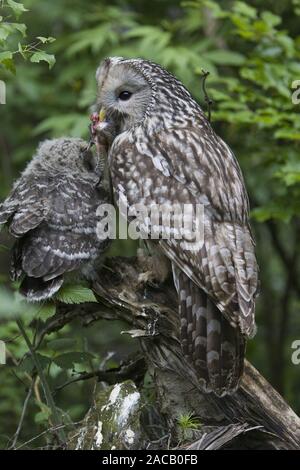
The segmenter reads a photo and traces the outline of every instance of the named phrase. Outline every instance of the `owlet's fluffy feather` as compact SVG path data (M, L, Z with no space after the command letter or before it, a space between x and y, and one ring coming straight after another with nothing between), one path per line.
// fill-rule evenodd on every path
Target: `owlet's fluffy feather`
M29 301L38 301L52 297L62 286L64 274L78 269L95 259L107 247L107 240L98 240L96 233L97 217L95 212L101 203L109 202L109 195L107 183L103 178L103 167L95 158L85 141L75 138L61 138L42 142L39 147L36 154L15 184L9 196L0 207L0 224L7 224L11 235L17 239L13 249L11 267L11 279L16 280L22 279L20 291Z
M157 64L139 59L108 58L102 63L97 71L98 95L98 107L105 109L109 118L114 120L119 130L109 152L109 165L115 197L118 204L123 201L129 205L142 204L149 207L153 204L203 206L204 243L187 250L184 242L189 240L188 233L183 231L179 240L175 236L150 242L157 245L172 264L174 282L177 290L181 320L181 342L185 357L194 367L204 389L222 395L236 390L243 371L244 355L246 338L255 335L254 313L258 271L254 250L254 243L249 225L249 211L247 194L239 165L231 150L214 131L199 106L181 82ZM162 212L161 228L176 236L166 213ZM146 216L140 223L142 231L147 232L148 221ZM194 227L198 222L192 214L190 221Z

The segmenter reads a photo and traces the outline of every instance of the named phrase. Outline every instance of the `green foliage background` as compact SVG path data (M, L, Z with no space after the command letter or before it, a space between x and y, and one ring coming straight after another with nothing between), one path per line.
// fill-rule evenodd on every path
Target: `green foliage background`
M230 1L124 0L109 1L59 0L24 0L22 4L9 0L0 2L0 79L6 83L6 105L0 105L0 147L1 157L0 180L0 197L5 197L16 177L31 157L38 142L47 137L66 135L87 137L89 107L95 99L95 69L105 56L144 57L158 62L177 75L204 106L200 75L202 69L210 71L207 88L214 101L212 120L214 128L234 150L244 171L252 207L252 221L257 241L257 253L261 270L261 293L257 307L258 334L248 347L248 357L254 364L286 398L296 411L300 412L300 366L291 364L292 342L300 338L299 292L300 188L300 166L299 151L300 133L299 104L292 103L293 82L300 78L300 1ZM0 367L0 447L8 447L17 427L26 393L35 373L26 345L12 316L16 313L22 313L28 335L34 341L35 328L53 313L53 305L33 309L21 303L7 288L11 289L7 274L9 241L4 233L1 237L0 268L2 288L0 292L0 339L7 341L8 365ZM96 369L101 362L110 367L138 346L119 335L124 326L97 323L83 331L79 324L69 325L43 342L39 349L43 369L52 391L78 371ZM79 421L88 407L94 384L78 382L54 394L56 405L61 409L64 422ZM45 402L39 383L35 381L35 387L18 444L22 445L48 428L51 412ZM31 448L52 444L45 434L24 446ZM113 253L132 254L132 246L116 244ZM91 295L88 291L74 293L72 301L77 302ZM115 351L111 359L107 357L107 351ZM31 317L35 319L32 327L27 326Z

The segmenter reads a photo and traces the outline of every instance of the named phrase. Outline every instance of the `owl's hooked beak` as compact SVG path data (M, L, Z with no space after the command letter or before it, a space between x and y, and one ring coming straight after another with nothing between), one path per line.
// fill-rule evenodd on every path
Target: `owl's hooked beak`
M99 121L102 122L105 120L106 116L107 112L106 114L106 110L103 106L100 110L99 115Z
M107 110L103 107L101 107L99 112L94 112L90 117L91 122L90 125L91 138L91 142L95 143L99 153L106 153L108 150L116 134L115 124L108 116ZM101 146L101 151L99 150Z
M91 123L90 124L90 130L92 139L94 139L97 133L97 131L100 131L106 128L108 123L105 120L107 114L105 108L101 108L99 112L95 112L91 114L90 119Z

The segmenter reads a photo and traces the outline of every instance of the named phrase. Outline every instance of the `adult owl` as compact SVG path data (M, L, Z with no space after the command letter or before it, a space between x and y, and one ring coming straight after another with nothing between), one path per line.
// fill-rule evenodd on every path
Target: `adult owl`
M202 110L182 83L159 65L142 59L126 59L117 57L104 60L98 69L96 75L98 90L97 104L117 126L118 134L109 150L109 165L115 197L118 204L125 198L129 206L143 204L149 207L154 204L191 204L204 206L204 243L195 250L184 249L182 241L174 237L152 241L172 263L174 282L178 293L181 322L181 343L185 357L194 366L203 389L222 395L236 390L243 371L245 340L255 334L254 314L258 272L254 249L254 244L249 224L249 205L243 177L237 161L231 150L214 131ZM163 213L161 223L166 232L166 222ZM142 223L144 228L148 225L145 219Z
M11 280L21 280L20 291L29 301L40 301L51 297L59 290L63 283L64 274L79 269L96 258L106 248L108 240L98 240L96 232L98 218L96 212L99 205L110 201L107 181L104 177L102 164L94 155L86 142L78 138L60 138L42 142L33 158L14 186L9 196L0 207L0 224L8 224L10 234L17 239L13 249L11 265ZM100 139L99 151L104 159L107 148L108 128Z

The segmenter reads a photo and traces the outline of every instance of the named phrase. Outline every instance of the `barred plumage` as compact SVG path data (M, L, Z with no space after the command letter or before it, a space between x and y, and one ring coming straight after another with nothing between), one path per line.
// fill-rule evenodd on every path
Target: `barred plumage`
M235 390L242 374L245 343L245 339L255 333L254 313L258 271L254 250L254 243L248 221L249 205L241 170L231 150L214 131L201 109L181 82L157 64L141 59L110 58L105 60L97 70L98 92L98 106L106 109L109 116L119 126L119 133L112 145L109 155L109 164L116 200L126 199L129 206L140 203L149 207L153 204L204 205L204 245L195 251L183 249L182 240L171 238L157 241L164 254L172 261L174 280L178 293L181 318L181 338L184 354L198 372L200 381L206 390L222 394ZM170 223L162 220L164 228ZM147 227L146 218L142 224Z
M95 213L100 203L109 202L109 195L107 185L103 178L102 170L91 151L86 151L88 145L84 140L73 138L63 138L43 141L36 154L14 186L12 192L0 207L0 224L7 223L10 232L17 240L14 246L11 267L11 276L13 280L22 280L20 291L28 300L37 301L51 297L62 286L64 274L77 269L94 259L107 247L107 241L99 241L96 234L97 217Z

